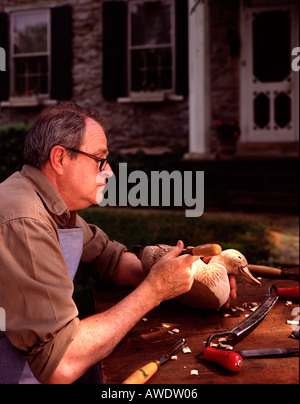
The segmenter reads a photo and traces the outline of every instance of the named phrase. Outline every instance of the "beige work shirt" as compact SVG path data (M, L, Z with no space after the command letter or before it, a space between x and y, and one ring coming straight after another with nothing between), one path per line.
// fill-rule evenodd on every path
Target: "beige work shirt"
M73 284L69 277L68 270L60 246L58 228L71 228L75 226L83 227L83 250L81 262L87 264L93 276L98 280L107 280L113 278L121 256L126 249L123 245L109 239L107 235L98 227L88 224L74 212L69 212L65 203L57 191L48 180L38 169L25 165L21 172L15 173L0 185L0 307L4 308L6 315L6 336L13 345L19 349L27 360L34 375L42 383L47 382L53 373L77 331L79 321L77 308L72 298Z

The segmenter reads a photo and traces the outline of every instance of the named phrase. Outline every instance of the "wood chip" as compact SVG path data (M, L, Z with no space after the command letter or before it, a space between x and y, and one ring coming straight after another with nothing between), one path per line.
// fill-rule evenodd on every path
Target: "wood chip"
M224 344L220 343L219 346L219 347L227 350L231 350L234 348L232 346L228 344Z
M190 375L198 375L198 370L194 369L193 368L190 372Z
M177 355L173 355L173 357L172 355L170 359L173 360L178 360L178 356Z
M184 354L191 353L191 351L189 347L187 346L186 346L182 348L182 351Z

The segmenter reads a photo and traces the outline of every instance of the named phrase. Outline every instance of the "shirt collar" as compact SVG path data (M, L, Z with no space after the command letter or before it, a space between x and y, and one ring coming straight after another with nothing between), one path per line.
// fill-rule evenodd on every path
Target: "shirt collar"
M32 166L25 164L22 169L21 174L24 177L30 180L34 184L36 191L40 197L49 212L55 215L62 217L66 220L70 218L70 213L68 209L66 204L57 190L40 170Z

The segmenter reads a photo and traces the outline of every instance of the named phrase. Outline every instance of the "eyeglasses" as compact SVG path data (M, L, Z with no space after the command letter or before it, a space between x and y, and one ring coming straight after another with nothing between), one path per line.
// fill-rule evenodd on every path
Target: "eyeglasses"
M68 150L73 152L78 153L93 159L99 162L99 170L100 172L104 170L107 165L108 161L106 158L99 158L95 156L85 152L72 148L65 148Z

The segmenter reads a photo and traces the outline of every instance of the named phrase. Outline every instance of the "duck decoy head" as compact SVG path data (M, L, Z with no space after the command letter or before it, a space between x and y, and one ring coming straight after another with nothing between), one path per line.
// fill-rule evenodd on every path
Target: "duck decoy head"
M239 275L256 287L260 287L261 283L252 275L248 267L248 263L244 255L238 251L233 249L228 249L223 251L220 255L224 261L224 265L229 275L230 274Z
M244 267L240 267L239 270L239 274L246 280L253 285L260 288L261 284L251 273L247 266Z

